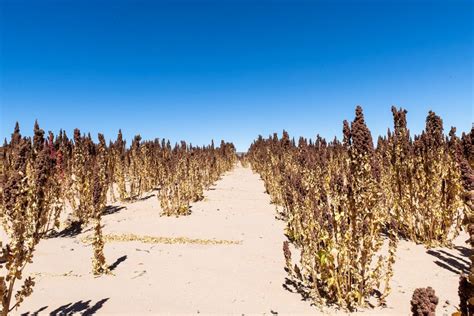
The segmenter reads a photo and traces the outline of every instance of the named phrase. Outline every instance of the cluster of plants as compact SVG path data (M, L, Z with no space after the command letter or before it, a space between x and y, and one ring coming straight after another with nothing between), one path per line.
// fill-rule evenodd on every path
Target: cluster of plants
M188 215L190 211L190 203L202 199L204 190L208 189L223 173L232 169L237 159L234 144L221 141L220 146L216 148L213 141L209 146L200 147L189 145L182 141L172 147L169 141L163 140L146 141L142 143L140 135L134 137L130 149L126 149L121 132L119 132L117 139L110 147L111 168L109 168L111 177L109 183L112 199L116 198L115 192L118 191L118 196L121 201L134 200L144 193L159 188L158 195L163 214L168 216L175 215Z
M19 305L25 298L31 294L34 284L33 278L29 277L23 280L21 287L18 283L23 279L23 271L26 265L32 261L34 250L39 242L48 232L59 224L58 217L63 204L59 194L61 185L59 162L60 158L56 154L50 137L45 139L43 130L35 123L33 139L22 137L17 123L11 141L3 146L1 154L0 183L0 219L3 229L0 245L0 297L2 301L2 308L1 313L5 315Z
M0 187L0 218L5 236L2 235L0 267L0 296L2 300L2 314L6 315L20 304L33 291L34 281L32 277L27 277L21 286L14 284L23 279L23 271L27 264L32 262L34 251L40 240L59 227L60 215L68 200L73 206L74 214L82 225L93 220L95 231L93 243L94 250L93 263L93 273L97 275L108 272L103 251L104 244L102 238L100 219L106 203L107 166L106 145L103 135L99 134L99 144L94 144L89 137L81 137L79 131L75 131L74 146L66 141L64 132L55 138L51 132L46 139L43 130L35 123L34 136L30 138L21 136L18 124L16 125L10 141L5 143L1 152ZM13 295L16 301L12 305Z
M455 136L454 129L447 138L443 132L442 120L433 111L428 114L425 130L414 138L410 137L406 121L406 111L393 107L394 129L384 137L379 137L375 147L371 133L365 122L362 107L356 107L355 118L351 123L344 121L342 142L336 139L329 142L318 136L314 141L301 138L297 142L284 131L281 138L276 134L266 139L260 136L251 146L246 157L253 169L261 175L272 201L276 204L281 217L287 221L286 234L290 242L284 242L283 250L289 275L288 280L298 291L318 304L334 304L349 309L374 304L373 299L377 297L379 304L383 304L389 292L398 238L405 238L431 247L449 245L460 229L463 209L463 188L461 182L461 173L456 154L463 142ZM291 254L297 250L296 258Z
M470 133L462 135L461 140L457 140L455 144L457 158L461 169L462 181L465 192L463 197L465 202L466 207L464 221L469 238L468 241L471 247L471 252L474 251L474 124ZM474 257L472 254L469 258L471 262L468 274L467 275L461 274L460 279L459 287L458 291L460 299L460 313L463 315L472 315L474 312Z
M120 131L116 141L107 145L103 135L99 134L96 144L89 135L82 135L79 129L74 130L73 139L69 139L63 130L56 136L50 132L47 137L35 122L33 138L22 136L17 122L10 141L0 147L0 219L5 236L0 243L0 294L3 315L13 310L32 292L34 281L31 277L26 278L21 286L14 284L23 278L22 273L26 265L32 261L34 250L40 240L60 227L60 213L67 207L73 209L68 224L81 230L86 225L92 224L94 232L92 240L93 249L92 270L94 276L110 272L105 261L101 219L108 201L120 200L125 201L134 200L150 190L159 189L159 198L164 215L178 215L189 214L189 203L203 198L203 192L225 172L232 168L236 159L234 144L222 142L217 149L214 144L204 147L196 147L183 142L173 147L166 140L143 141L136 135L128 149ZM16 303L12 304L14 290Z
M160 185L159 198L164 215L186 215L190 213L190 203L203 199L203 191L207 189L226 171L230 170L236 161L235 149L232 144L221 142L220 146L216 149L213 143L209 146L203 148L188 146L185 141L171 149L169 146L162 156L164 171L163 181Z

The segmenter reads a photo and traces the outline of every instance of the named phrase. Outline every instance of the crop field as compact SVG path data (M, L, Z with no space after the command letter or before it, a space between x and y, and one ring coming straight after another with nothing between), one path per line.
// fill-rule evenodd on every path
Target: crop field
M182 142L173 145L163 138L144 142L138 134L128 147L119 130L116 140L107 143L100 133L96 142L76 128L71 139L65 132L46 134L36 122L31 137L23 137L17 123L9 141L1 147L0 184L2 234L0 291L3 314L42 314L104 313L249 314L407 314L422 315L458 313L468 315L472 309L471 239L473 222L474 146L472 132L458 136L454 127L445 137L442 119L433 112L428 113L422 134L411 136L407 126L407 111L392 107L393 125L385 136L373 140L361 107L357 107L353 121L342 123L343 139L295 139L285 132L264 137L258 136L246 153L237 155L233 144L223 141L199 147Z
M75 315L176 315L247 316L254 315L407 316L474 316L474 0L0 0L0 316Z

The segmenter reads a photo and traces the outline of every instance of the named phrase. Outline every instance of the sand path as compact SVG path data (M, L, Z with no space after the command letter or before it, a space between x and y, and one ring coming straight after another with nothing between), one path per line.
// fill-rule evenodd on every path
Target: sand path
M140 201L122 205L118 204L103 219L105 234L121 234L130 233L141 235L234 241L240 243L226 245L204 244L152 244L137 242L111 242L106 244L106 257L108 262L114 266L113 275L95 278L90 274L92 249L81 241L90 231L74 236L54 238L42 241L27 272L35 274L37 282L32 296L27 298L17 313L63 313L136 314L268 314L276 313L289 315L302 314L319 314L318 309L301 300L301 296L285 290L282 285L285 280L284 262L282 249L284 222L275 219L275 210L264 191L263 182L250 169L239 166L225 175L212 189L206 192L204 200L193 204L191 216L177 218L159 217L160 207L154 192L146 195ZM394 290L388 301L390 308L368 312L374 315L408 315L411 292L415 287L432 285L440 296L439 315L453 310L457 300L456 290L459 270L465 268L467 263L464 245L460 236L456 241L460 248L450 250L437 248L430 254L422 247L405 241L400 244L393 283Z

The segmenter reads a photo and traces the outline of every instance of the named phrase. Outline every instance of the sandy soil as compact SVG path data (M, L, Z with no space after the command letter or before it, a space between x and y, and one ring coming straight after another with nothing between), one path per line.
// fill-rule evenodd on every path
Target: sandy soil
M267 314L293 315L300 314L346 314L328 308L323 312L302 299L300 295L283 289L286 275L282 250L284 222L275 219L275 207L269 203L269 197L264 192L263 182L249 169L239 166L226 175L210 190L206 192L204 200L192 205L192 216L177 218L159 217L160 207L154 191L145 195L142 200L125 205L116 204L103 219L105 234L120 234L127 233L160 237L181 237L222 240L237 242L232 244L153 244L136 241L106 243L106 259L112 266L114 275L94 278L91 273L91 246L81 241L92 232L87 230L81 234L53 238L42 241L36 251L33 264L25 271L35 275L37 283L32 294L15 313L64 314L80 313L117 314ZM455 249L435 249L428 251L421 246L403 240L399 246L392 285L393 293L388 297L388 308L358 312L367 315L408 315L410 298L415 288L431 285L439 296L438 315L451 314L458 302L457 294L458 272L468 267L467 250L464 243L465 234L456 239Z

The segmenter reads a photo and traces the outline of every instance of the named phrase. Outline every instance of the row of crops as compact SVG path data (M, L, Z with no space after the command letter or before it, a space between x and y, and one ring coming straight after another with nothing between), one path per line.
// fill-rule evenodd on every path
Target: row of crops
M189 145L184 142L171 146L170 142L165 140L142 141L139 135L134 137L131 146L127 147L120 131L116 140L107 145L103 135L99 134L96 144L89 135L83 135L77 128L71 140L62 130L58 135L46 134L35 122L33 137L22 137L17 123L10 140L1 147L0 158L0 217L5 235L0 243L0 297L2 301L2 314L6 315L20 305L33 291L34 281L31 277L23 278L23 269L32 261L35 248L41 239L52 235L60 226L60 216L67 209L72 209L68 223L69 227L76 227L80 230L90 224L94 229L92 267L94 276L110 272L104 254L104 241L102 233L101 216L104 212L108 202L119 200L123 202L135 201L144 193L156 189L163 216L172 216L186 215L190 213L190 203L202 199L204 191L235 164L236 156L233 144L222 141L218 148L213 143L208 146L200 147Z
M361 107L357 107L353 122L342 122L343 139L328 141L318 136L315 140L300 138L296 141L284 131L281 139L275 134L266 139L260 136L251 146L245 159L262 178L273 202L277 207L280 217L286 221L286 233L288 240L282 245L289 281L298 292L318 305L335 304L349 310L372 304L375 299L383 306L390 291L390 285L398 240L402 238L431 247L440 246L451 246L451 242L465 223L473 237L473 227L474 151L473 132L457 137L455 128L451 128L447 137L444 133L442 119L431 111L426 118L426 127L420 135L411 136L407 127L407 110L392 108L394 127L386 135L378 138L375 146ZM474 280L472 272L468 277L462 276L460 284L461 310L466 316L474 304L472 284ZM415 293L414 301L423 302L422 315L434 309L431 290L422 289ZM419 299L420 293L424 293L425 299Z

